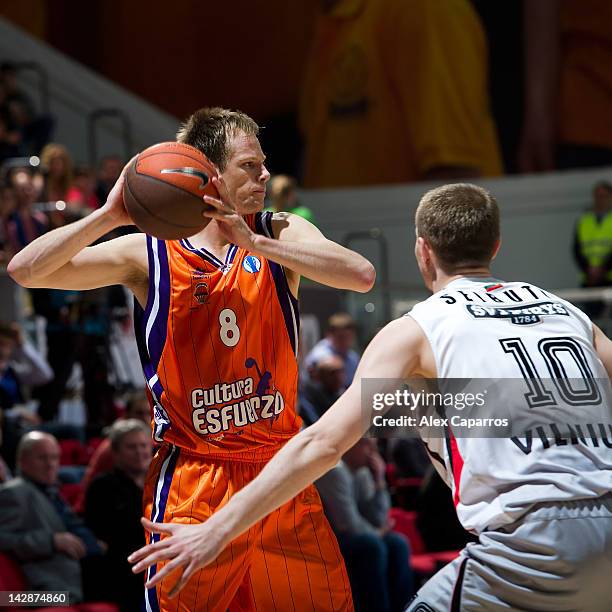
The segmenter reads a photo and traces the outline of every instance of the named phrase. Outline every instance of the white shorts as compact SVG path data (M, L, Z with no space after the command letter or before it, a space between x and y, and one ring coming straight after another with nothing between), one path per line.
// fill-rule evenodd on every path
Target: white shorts
M460 612L508 610L564 612L610 612L612 608L612 494L597 499L536 504L521 520L495 531L482 532L477 543L469 544L456 559L431 578L419 591L407 608L408 612Z

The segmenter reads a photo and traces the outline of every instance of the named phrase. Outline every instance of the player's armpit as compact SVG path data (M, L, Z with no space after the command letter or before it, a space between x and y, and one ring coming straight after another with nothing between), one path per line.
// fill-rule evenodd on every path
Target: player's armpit
M38 288L50 288L70 290L87 290L117 284L123 284L133 290L138 287L145 286L148 278L148 267L146 243L146 235L138 233L120 237L91 247L87 247L78 253L69 261L57 270L46 276L33 279L27 283L27 287Z
M593 325L593 340L596 351L604 366L609 376L612 377L612 340L609 339L598 326Z

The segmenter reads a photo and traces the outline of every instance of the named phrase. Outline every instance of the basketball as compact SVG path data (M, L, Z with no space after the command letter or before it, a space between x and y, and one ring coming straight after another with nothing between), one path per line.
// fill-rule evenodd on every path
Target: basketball
M192 236L204 228L210 220L201 214L212 208L203 201L203 195L218 197L218 192L210 180L218 174L214 166L201 151L191 146L175 142L164 142L152 146L141 152L131 164L126 173L123 194L124 202L128 213L135 224L141 231L161 239L174 240Z

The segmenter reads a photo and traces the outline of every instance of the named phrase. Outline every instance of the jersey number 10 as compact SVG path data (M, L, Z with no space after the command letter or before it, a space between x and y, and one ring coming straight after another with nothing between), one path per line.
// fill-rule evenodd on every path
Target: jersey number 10
M561 398L570 405L593 405L601 402L601 396L599 388L590 368L581 346L576 340L570 337L542 338L538 343L538 349L545 362L552 380ZM499 340L505 352L510 354L514 357L529 388L529 392L525 394L525 399L531 408L556 404L553 393L547 389L532 359L521 338L505 338ZM563 360L569 359L577 366L584 384L579 389L572 385L572 380L567 375Z

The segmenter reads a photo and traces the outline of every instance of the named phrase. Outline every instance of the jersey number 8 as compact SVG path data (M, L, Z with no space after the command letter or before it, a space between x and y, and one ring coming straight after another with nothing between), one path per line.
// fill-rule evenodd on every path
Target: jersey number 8
M240 339L240 330L237 324L237 318L235 312L229 308L225 308L219 313L220 333L220 339L227 347L233 347L237 345Z

